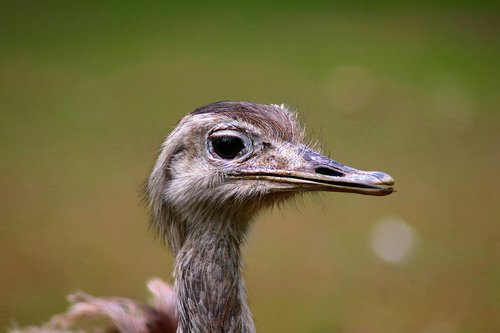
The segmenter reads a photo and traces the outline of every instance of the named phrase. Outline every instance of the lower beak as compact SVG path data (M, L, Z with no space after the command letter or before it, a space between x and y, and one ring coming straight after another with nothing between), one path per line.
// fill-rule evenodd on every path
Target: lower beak
M256 169L244 171L240 176L247 178L266 180L274 183L287 184L286 189L294 191L328 191L358 193L359 194L381 196L390 194L394 191L393 187L394 181L390 175L379 171L364 171L355 169L342 164L326 157L308 148L303 148L298 152L303 163L298 163L299 166L293 169L278 169L264 168L260 170Z

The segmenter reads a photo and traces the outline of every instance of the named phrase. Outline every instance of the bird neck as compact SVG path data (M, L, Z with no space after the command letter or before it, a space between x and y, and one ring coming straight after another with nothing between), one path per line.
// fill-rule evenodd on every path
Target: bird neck
M238 332L245 333L256 332L246 300L244 284L241 275L241 258L240 247L242 240L230 227L222 228L220 224L218 229L205 229L197 233L193 231L185 240L181 248L176 251L176 260L174 272L179 324L178 332Z

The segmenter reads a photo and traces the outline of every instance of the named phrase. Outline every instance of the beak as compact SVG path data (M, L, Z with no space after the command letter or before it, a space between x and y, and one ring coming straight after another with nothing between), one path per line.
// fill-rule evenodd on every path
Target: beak
M240 170L239 175L233 174L229 176L248 179L265 180L274 183L278 183L285 186L280 186L280 190L301 191L323 191L348 192L369 195L381 196L390 194L394 191L392 186L394 182L393 178L387 174L379 171L364 171L355 169L344 165L305 147L301 147L298 151L298 155L293 168L279 168L266 166L249 170Z

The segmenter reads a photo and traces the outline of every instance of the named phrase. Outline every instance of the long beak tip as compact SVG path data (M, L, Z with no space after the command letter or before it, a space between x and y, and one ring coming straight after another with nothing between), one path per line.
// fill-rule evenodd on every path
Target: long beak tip
M389 186L394 185L395 182L393 178L389 175L385 173L378 171L374 172L371 174L380 181L383 185L387 185Z

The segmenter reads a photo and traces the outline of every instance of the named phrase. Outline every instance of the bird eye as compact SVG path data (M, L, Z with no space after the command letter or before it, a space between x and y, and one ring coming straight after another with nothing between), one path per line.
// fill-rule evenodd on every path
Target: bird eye
M243 140L241 138L234 136L221 136L212 139L211 143L214 151L218 156L224 159L234 159L245 147Z

